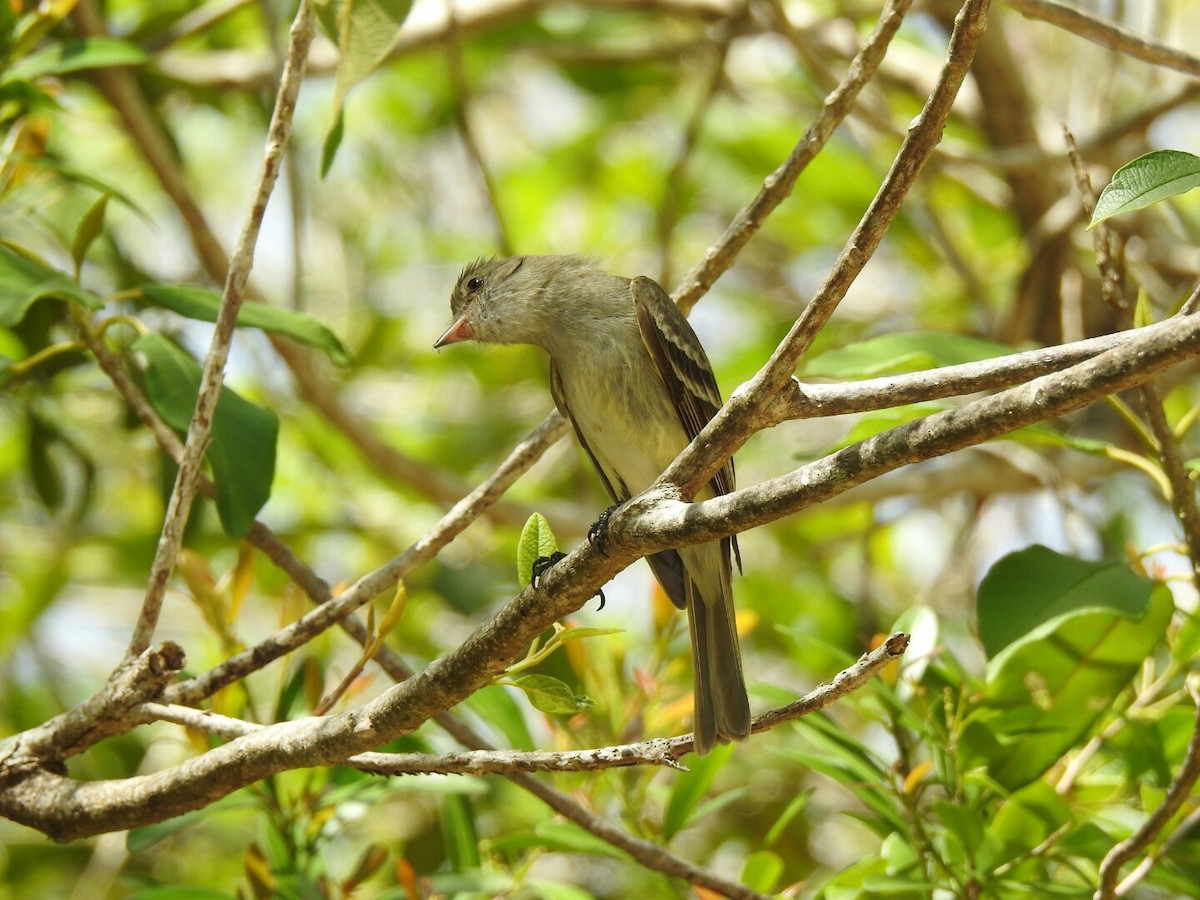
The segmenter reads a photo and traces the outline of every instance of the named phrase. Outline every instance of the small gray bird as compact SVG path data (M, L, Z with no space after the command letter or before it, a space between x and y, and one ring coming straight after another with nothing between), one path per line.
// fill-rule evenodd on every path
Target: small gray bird
M630 279L605 274L583 256L526 256L474 261L461 273L450 300L455 321L435 344L435 348L466 340L500 344L533 344L551 356L551 392L557 408L569 421L613 500L620 503L647 489L714 415L722 402L710 363L693 329L663 289L649 277ZM695 671L694 748L701 756L718 743L746 738L750 729L750 715L736 630L731 581L731 554L741 565L735 538L660 552L646 559L671 602L688 612ZM730 460L698 496L703 499L734 490L734 466Z

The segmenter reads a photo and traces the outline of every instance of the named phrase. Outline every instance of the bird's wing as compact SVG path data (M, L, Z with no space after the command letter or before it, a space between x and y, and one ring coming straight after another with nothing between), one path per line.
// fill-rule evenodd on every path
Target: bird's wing
M667 293L652 279L642 276L632 279L631 291L642 339L669 394L688 439L692 440L713 417L723 403L710 362L699 339L685 317ZM711 478L711 486L717 495L730 493L735 487L735 470L732 458ZM736 537L729 537L729 546L740 572L741 559Z
M631 291L642 339L669 394L689 440L693 439L714 416L723 403L711 366L702 345L687 320L669 296L656 282L646 277L637 277L631 283ZM734 489L734 468L732 458L712 479L713 490L719 494L726 494Z

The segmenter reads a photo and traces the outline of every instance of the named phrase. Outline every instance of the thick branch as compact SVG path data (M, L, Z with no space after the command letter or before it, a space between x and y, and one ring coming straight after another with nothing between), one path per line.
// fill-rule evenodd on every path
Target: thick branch
M1176 326L1174 319L1139 328L1052 347L1025 351L991 359L928 370L833 384L791 382L762 414L760 427L768 427L785 421L863 412L1005 388L1025 383L1034 378L1062 370L1107 351L1127 345L1132 340L1171 333Z
M1125 343L1071 368L886 431L780 477L694 505L677 501L670 489L653 489L630 503L610 519L610 548L627 543L641 552L704 542L765 524L813 505L902 466L943 455L1073 411L1101 397L1139 385L1180 362L1200 356L1200 317L1174 317L1169 328L1140 329Z

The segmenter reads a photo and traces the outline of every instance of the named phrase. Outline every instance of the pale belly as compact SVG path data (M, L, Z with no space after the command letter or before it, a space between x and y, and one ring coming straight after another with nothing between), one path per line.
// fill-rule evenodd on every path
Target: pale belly
M622 389L618 384L590 384L598 401L594 404L571 403L571 412L580 431L613 488L626 499L647 489L684 448L688 440L662 385L657 383ZM568 398L576 396L583 385L573 384L568 373L562 372Z

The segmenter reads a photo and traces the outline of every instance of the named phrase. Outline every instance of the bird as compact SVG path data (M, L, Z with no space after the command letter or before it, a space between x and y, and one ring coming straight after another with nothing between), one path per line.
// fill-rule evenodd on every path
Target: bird
M569 422L612 500L618 505L648 488L716 413L723 403L711 365L696 333L665 290L649 277L628 278L604 273L593 259L580 255L528 255L477 259L463 269L451 294L452 324L434 344L435 350L461 341L535 345L550 355L550 388L556 408ZM661 551L646 558L654 574L671 603L687 612L695 675L693 749L701 757L719 744L746 738L751 722L736 626L732 589L732 561L742 566L735 536L711 542ZM696 496L702 500L734 490L735 475L731 459ZM594 529L606 524L604 515Z

